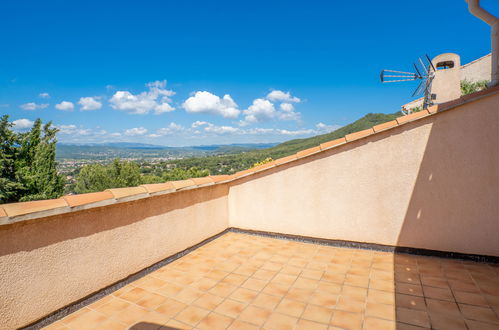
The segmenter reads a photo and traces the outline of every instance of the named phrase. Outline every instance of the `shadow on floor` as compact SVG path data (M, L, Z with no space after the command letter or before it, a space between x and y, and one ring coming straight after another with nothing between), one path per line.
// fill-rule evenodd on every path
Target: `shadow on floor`
M131 330L180 330L177 328L167 326L163 326L158 324L146 322L140 322L134 325L129 328Z

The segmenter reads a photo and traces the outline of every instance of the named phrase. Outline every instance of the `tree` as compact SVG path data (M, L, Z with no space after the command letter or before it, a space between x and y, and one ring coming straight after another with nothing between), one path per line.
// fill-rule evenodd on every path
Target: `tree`
M23 133L17 133L12 130L12 123L8 123L8 116L4 115L0 121L0 170L0 203L58 198L62 195L64 187L63 177L57 173L55 157L56 147L56 134L58 130L52 127L51 121L42 127L41 119L37 119L30 131Z
M127 161L120 161L119 159L115 159L112 163L107 165L95 164L87 165L82 168L76 179L75 192L80 193L96 192L111 188L116 188L137 186L142 184L139 166L136 163Z
M485 89L489 85L487 84L491 82L486 80L478 81L469 81L465 79L461 81L461 94L463 95L467 95Z

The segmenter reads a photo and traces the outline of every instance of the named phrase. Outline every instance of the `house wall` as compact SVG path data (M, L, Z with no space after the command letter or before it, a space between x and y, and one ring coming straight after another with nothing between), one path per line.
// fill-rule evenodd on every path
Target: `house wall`
M499 93L444 112L322 152L280 167L232 182L229 194L229 223L233 227L314 237L466 253L499 256L499 246L497 239L499 232L499 148L497 144L499 140Z
M0 329L11 329L25 325L116 282L161 260L196 244L226 229L228 225L227 200L228 185L216 185L123 203L8 225L0 226Z

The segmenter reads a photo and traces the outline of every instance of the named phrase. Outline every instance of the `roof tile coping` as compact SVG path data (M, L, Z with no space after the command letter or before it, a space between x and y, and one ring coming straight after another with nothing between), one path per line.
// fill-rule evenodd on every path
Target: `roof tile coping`
M212 185L214 184L214 180L208 176L204 177L200 177L192 178L190 180L194 182L198 187L210 185Z
M355 141L356 140L366 137L375 133L373 128L368 128L370 129L367 129L352 133L346 135L345 138L347 142Z
M396 127L405 123L419 119L438 112L445 111L481 97L494 94L499 91L499 85L478 92L463 96L458 99L437 105L432 106L425 110L396 118L396 120L377 125L372 128L349 134L342 138L323 143L319 146L300 151L293 155L280 158L272 162L260 165L254 168L240 171L233 175L221 175L166 182L157 184L148 184L137 187L118 188L108 189L102 192L74 195L70 195L57 199L23 202L4 204L0 206L0 224L10 223L34 218L62 213L69 211L73 208L78 208L85 205L99 206L101 202L110 201L114 198L121 202L143 198L153 194L171 192L182 189L189 189L211 183L225 183L240 177L249 175L276 166L282 165L318 152L325 150L386 130Z
M137 187L115 188L113 188L105 190L111 192L116 199L120 201L129 201L147 197L149 194L147 190L143 187L139 186Z
M6 224L24 220L32 219L34 218L59 214L69 211L70 209L65 199L61 198L56 199L43 200L3 204L2 208L8 217L1 217L0 224Z
M177 189L175 190L186 189L191 189L196 187L197 185L190 179L186 179L188 180L182 180L170 181L170 183Z
M88 204L92 204L108 200L114 200L114 195L109 191L103 191L101 192L97 192L81 194L71 195L67 195L62 197L67 203L71 207L76 207Z
M173 192L176 190L175 186L170 182L164 182L166 183L146 184L140 185L151 195L158 195Z
M341 138L337 139L320 144L321 151L322 150L327 150L337 146L338 145L343 144L347 142L344 136Z
M306 157L313 154L317 153L321 151L321 147L320 146L317 146L303 150L300 151L296 153L296 156L298 159Z

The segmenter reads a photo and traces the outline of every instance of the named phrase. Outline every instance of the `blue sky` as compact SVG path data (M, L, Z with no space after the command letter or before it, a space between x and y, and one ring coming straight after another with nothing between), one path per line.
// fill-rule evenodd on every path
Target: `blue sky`
M393 113L409 100L416 83L381 85L378 72L383 68L410 70L412 61L427 53L431 56L446 52L457 52L463 64L490 52L490 27L467 12L465 0L308 1L95 1L3 1L0 5L0 114L9 114L20 130L36 118L51 121L60 128L59 141L80 143L126 141L176 146L220 143L275 142L320 134L350 122L369 112ZM482 0L482 5L494 13L499 12L499 0Z

